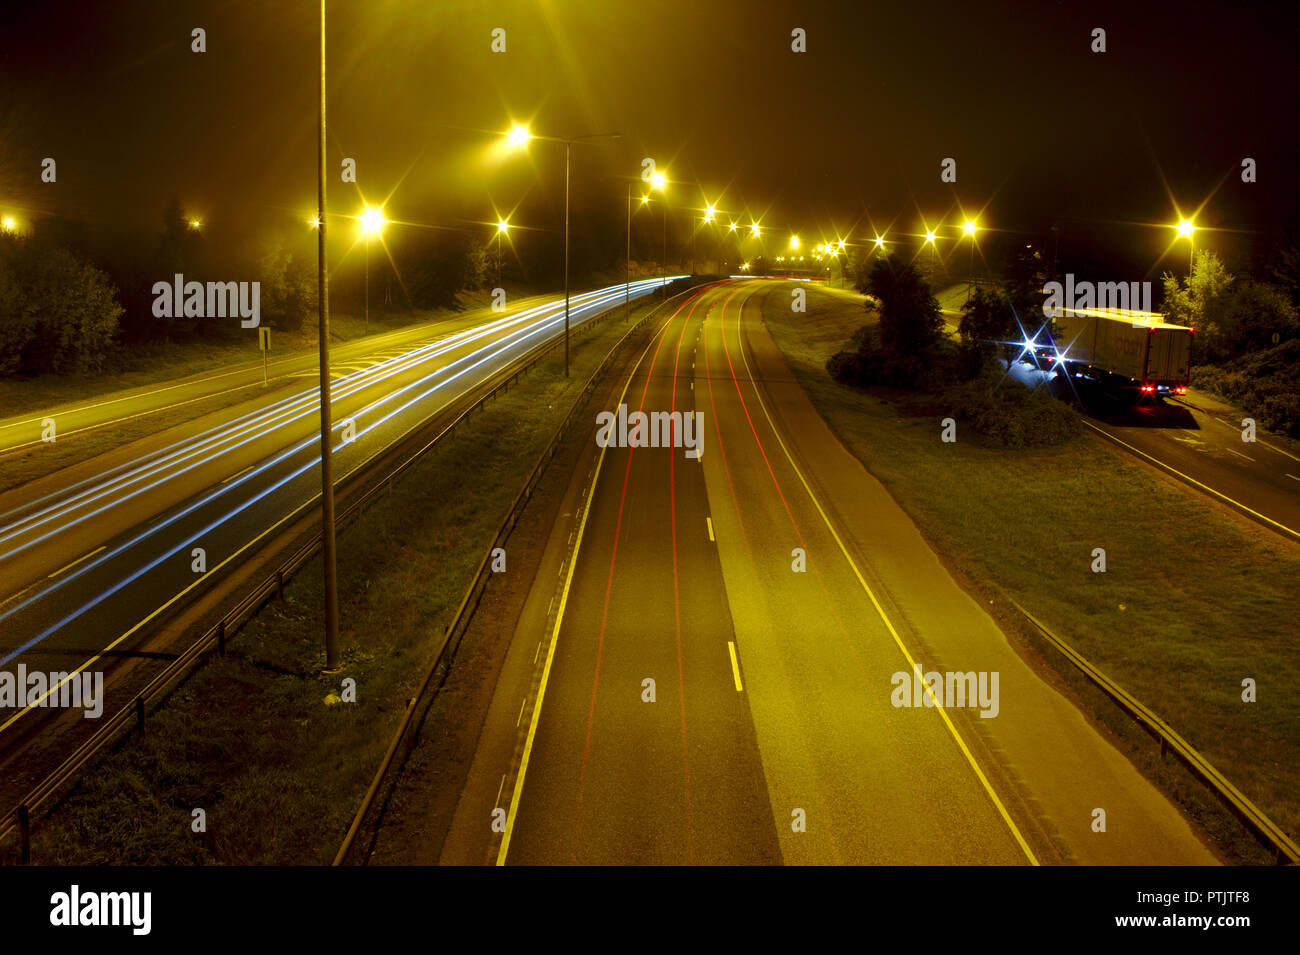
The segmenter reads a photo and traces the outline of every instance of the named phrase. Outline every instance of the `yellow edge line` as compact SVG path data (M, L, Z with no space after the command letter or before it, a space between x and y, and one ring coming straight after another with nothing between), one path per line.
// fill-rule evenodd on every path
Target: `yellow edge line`
M48 575L46 579L51 579L100 552L106 549L106 545L102 545L94 551L88 553Z
M737 692L743 692L743 687L740 674L737 655L734 641L728 641L728 646L735 685Z
M859 569L807 481L791 455L771 417L749 366L742 341L740 351L755 394L771 428L787 459L865 592L910 666L915 667L916 663ZM1031 864L1037 866L1039 862L958 731L935 696L932 687L926 687L937 711L1017 842Z
M1153 456L1127 443L1105 430L1083 419L1085 425L1112 441L1151 461L1160 467L1166 469L1189 483L1198 487L1265 522L1299 539L1300 533L1250 508L1238 501L1195 479Z
M223 480L221 483L224 484L228 483L236 478L253 469L257 464L253 464Z
M533 709L519 769L517 773L501 843L495 864L502 867L505 863L521 798L526 773L540 717L544 695L547 687L569 594L587 522L607 448L602 447L584 506L557 613L535 703ZM623 401L640 365L649 349L681 310L666 319L663 326L648 342L629 375L619 398L619 404Z

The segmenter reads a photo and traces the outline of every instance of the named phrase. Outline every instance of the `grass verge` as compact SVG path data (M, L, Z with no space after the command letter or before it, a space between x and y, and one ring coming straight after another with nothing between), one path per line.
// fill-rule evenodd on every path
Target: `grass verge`
M286 588L284 602L268 604L231 642L225 658L209 658L150 719L146 733L126 735L48 814L33 823L33 860L44 865L131 864L329 864L399 721L495 527L588 375L627 327L616 315L573 343L572 378L564 378L560 352L548 357L515 387L458 427L456 437L420 461L384 496L339 534L339 580L345 672L323 676L321 567L319 557L305 565ZM356 680L356 703L325 706L326 695L339 692L343 678ZM192 812L200 807L206 813L206 832L192 832Z
M1300 591L1300 550L1099 442L1084 440L1046 449L991 450L959 437L956 445L940 443L937 416L908 414L914 404L882 390L849 389L830 380L824 364L867 319L853 304L813 291L805 316L778 307L774 295L764 307L766 323L803 388L841 441L884 484L959 578L978 587L999 586L1167 721L1288 832L1300 833L1300 793L1295 784L1300 759L1300 723L1294 716L1295 687L1300 679L1300 635L1295 598ZM1092 573L1092 550L1105 548L1107 573ZM1242 702L1244 679L1257 682L1258 703Z

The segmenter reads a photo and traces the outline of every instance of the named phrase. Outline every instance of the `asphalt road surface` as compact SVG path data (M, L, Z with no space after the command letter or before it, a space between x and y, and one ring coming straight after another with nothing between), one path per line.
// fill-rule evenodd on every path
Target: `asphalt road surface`
M1245 415L1214 397L1192 390L1186 397L1149 399L1129 409L1118 410L1082 393L1086 425L1145 463L1184 482L1188 486L1243 513L1270 530L1292 541L1300 541L1300 445L1293 441L1256 430L1253 441L1243 440ZM1023 361L1011 364L1011 374L1031 387L1046 384L1059 391L1060 379Z
M760 300L771 282L725 282L694 298L667 321L640 357L620 399L630 411L703 413L703 458L688 457L684 447L609 447L597 453L593 489L556 532L573 555L559 576L539 574L529 606L550 609L521 617L514 643L535 660L530 694L521 707L518 685L499 685L443 860L507 863L896 863L905 864L1164 863L1209 864L1216 861L1173 807L1076 710L1022 663L990 618L957 586L889 495L836 440L792 377L761 321ZM1000 674L995 707L925 705L925 693L898 695L916 664L929 671ZM505 814L503 835L483 825L495 810ZM1097 808L1108 814L1107 832L1092 830ZM515 754L501 766L504 737Z
M264 370L261 354L249 346L256 358L235 365L136 388L127 389L0 419L0 463L7 454L41 446L44 419L54 419L59 441L66 442L85 433L262 384L265 376L269 387L278 387L317 377L318 357L315 351L286 355L275 354L274 342ZM502 316L480 308L448 320L402 328L331 346L331 374L340 378L382 360ZM514 314L544 305L552 297L534 296L511 303L505 314ZM256 342L257 329L246 330L251 344Z

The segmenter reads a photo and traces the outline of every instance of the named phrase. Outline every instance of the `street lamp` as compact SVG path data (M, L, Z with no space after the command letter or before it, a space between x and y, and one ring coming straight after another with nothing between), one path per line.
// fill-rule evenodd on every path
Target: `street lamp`
M1189 243L1189 283L1194 265L1194 234L1196 228L1192 220L1186 219L1181 219L1176 228L1179 236L1188 239Z
M497 230L496 234L497 244L497 287L501 288L501 244L503 236L508 233L510 226L508 220L500 219L497 224Z
M716 208L711 204L707 204L705 212L703 216L692 215L692 255L691 259L692 267L692 275L695 275L696 259L696 235L699 223L712 223Z
M665 196L662 213L663 233L663 249L661 258L660 291L660 298L666 298L666 292L664 285L664 281L666 274L666 195ZM666 194L667 177L665 173L657 172L651 176L649 183L652 189L657 189ZM648 204L650 200L648 195L643 195L641 200L643 204Z
M632 215L632 182L629 180L627 191L627 220L625 274L625 321L630 320L630 227ZM643 205L648 200L642 195L641 200Z
M588 141L607 138L612 139L621 138L619 133L590 134L566 139L553 137L538 136L531 133L526 125L515 124L507 135L510 145L523 148L529 140L535 139L550 142L563 143L565 147L565 342L565 377L570 377L570 286L569 282L570 268L570 193L571 171L571 148L573 144Z
M515 124L510 131L506 134L510 145L517 148L522 148L532 136L527 126L520 124Z
M973 220L969 219L964 223L963 230L965 235L971 240L970 251L970 257L968 269L968 288L967 301L968 303L972 295L973 273L973 256L978 228L977 223Z
M364 334L368 335L368 296L369 274L369 244L371 235L379 235L385 222L381 209L367 206L360 215L361 229L364 241L365 279L364 319Z
M342 668L338 636L338 612L334 505L332 467L328 308L328 282L326 244L326 0L320 0L319 49L318 172L318 208L316 217L318 237L318 291L322 509L322 552L324 583L326 672L337 672Z

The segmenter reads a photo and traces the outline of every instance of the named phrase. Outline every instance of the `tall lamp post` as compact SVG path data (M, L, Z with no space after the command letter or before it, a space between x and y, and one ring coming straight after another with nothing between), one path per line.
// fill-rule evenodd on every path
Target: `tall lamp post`
M660 294L661 300L666 298L666 288L665 284L666 272L666 252L667 248L666 231L667 202L665 197L661 208L662 230L662 243L660 285Z
M973 276L973 255L975 247L975 239L978 228L977 223L973 220L967 219L963 228L964 233L970 240L970 255L968 269L968 285L967 302L969 302L972 294Z
M627 233L625 287L625 321L630 320L630 228L632 213L632 183L629 181L627 193Z
M338 634L338 611L334 507L332 467L327 261L326 252L326 0L320 0L320 15L318 146L318 296L322 505L322 549L324 580L326 672L338 672L341 668Z
M502 262L502 250L501 245L503 237L507 234L510 227L508 220L504 219L500 219L497 224L496 240L497 240L496 258L497 272L497 287L501 288Z
M368 306L369 298L368 294L369 280L369 248L371 236L380 234L384 221L382 210L367 206L360 216L361 226L364 242L363 254L365 262L364 323L364 334L368 335Z
M1177 227L1178 235L1188 239L1189 245L1189 284L1194 266L1194 233L1196 228L1192 220L1185 219L1181 219Z
M566 139L553 137L538 136L531 133L526 126L517 125L507 134L512 144L523 145L532 139L565 144L565 335L564 339L565 349L564 365L566 379L570 374L570 243L570 192L571 170L571 149L574 144L600 139L612 139L621 138L619 133L590 134Z
M692 275L696 274L696 257L695 253L696 245L696 235L699 223L711 223L716 210L714 206L708 204L704 216L692 216L692 246L691 267Z
M665 172L656 172L648 181L651 188L656 189L665 194L662 212L662 253L660 263L660 285L659 289L661 298L666 297L666 291L664 287L664 281L666 274L666 252L667 248L666 233L666 186L668 181ZM649 195L641 197L643 205L649 203Z

